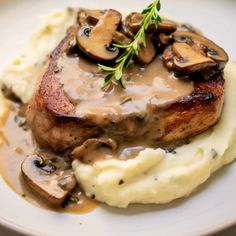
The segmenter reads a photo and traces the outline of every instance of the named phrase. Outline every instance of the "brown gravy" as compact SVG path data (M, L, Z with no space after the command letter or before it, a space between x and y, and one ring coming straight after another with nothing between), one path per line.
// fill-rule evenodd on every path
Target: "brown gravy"
M157 57L152 63L147 66L133 65L126 69L124 76L126 83L126 89L124 90L119 86L113 86L107 91L103 91L101 87L105 74L100 71L96 64L82 57L71 57L64 55L59 62L57 77L64 86L64 91L77 107L76 113L80 116L96 113L105 116L108 114L116 114L127 115L133 113L137 113L141 114L146 111L148 104L159 106L172 104L180 98L189 94L193 91L193 84L191 81L176 77L173 73L171 73L163 66L161 58ZM4 126L2 132L4 142L0 149L0 172L10 187L28 201L37 206L52 210L44 200L40 198L24 184L21 174L21 164L26 157L34 152L37 147L31 136L31 131L23 130L24 126L19 128L19 119L17 125L16 118L19 107L12 105ZM92 164L96 161L107 159L118 158L122 160L133 158L142 150L151 146L144 138L140 138L133 141L120 142L116 150L103 146L97 149L91 150L84 156L82 160L87 163ZM78 189L75 193L79 200L77 203L66 205L64 208L54 209L60 212L81 213L85 213L94 209L99 204L95 201L87 198L83 195L82 191ZM152 130L152 122L147 128Z
M18 114L18 107L12 104L7 117L1 133L3 139L3 143L0 148L0 172L2 176L7 183L14 191L20 195L25 199L31 203L39 207L46 209L52 209L45 201L39 197L26 186L23 181L21 174L21 164L26 157L28 155L34 152L36 145L33 141L30 131L26 131L21 127L18 126L20 121L16 122L16 118ZM89 212L95 209L99 205L96 201L87 198L79 189L76 193L79 199L78 203L74 204L70 204L63 208L52 208L55 210L60 212L75 213L80 214Z
M176 102L179 98L190 94L193 90L193 81L177 78L173 73L168 71L163 65L161 58L157 57L152 63L147 66L142 66L135 64L130 65L124 72L124 79L126 82L126 89L122 89L121 86L112 86L107 92L101 89L105 74L101 72L96 64L82 57L69 57L65 54L60 60L58 65L59 71L57 74L57 78L61 81L65 92L72 101L76 104L77 108L76 112L79 116L83 116L85 114L99 114L103 116L114 114L127 115L133 113L141 113L146 111L148 103L149 104L160 106Z

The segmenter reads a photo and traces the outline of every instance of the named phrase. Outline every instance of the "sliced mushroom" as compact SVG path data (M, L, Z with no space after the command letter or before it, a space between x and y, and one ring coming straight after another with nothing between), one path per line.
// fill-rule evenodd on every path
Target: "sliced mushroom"
M128 26L123 22L121 27L121 29L122 27L121 32L129 38L133 39L134 38L134 34Z
M215 65L215 62L211 59L207 57L206 57L192 49L192 47L185 43L174 43L172 47L173 52L176 56L174 58L173 63L173 67L178 73L185 74L189 74L196 73L196 72L204 70L204 69Z
M186 43L190 45L196 49L201 51L208 57L212 59L217 63L218 67L220 70L224 68L226 63L228 62L228 56L226 52L212 41L201 35L196 34L191 32L179 31L177 31L173 33L173 39L177 42L182 42Z
M105 11L98 10L82 9L78 12L77 21L79 25L79 26L83 26L87 24L88 25L96 25L99 20L105 13Z
M92 150L100 148L101 146L105 146L109 147L113 150L116 150L117 148L117 142L114 140L110 138L104 138L96 139L98 138L93 138L85 141L82 145L75 148L74 149L71 154L71 157L74 159L79 159L83 157Z
M87 10L82 9L84 10L80 10L78 14L77 21L78 22L80 26L91 25L96 25L101 17L105 14L105 11L97 10L91 10L85 9ZM131 39L129 38L124 34L122 32L116 31L113 36L113 41L118 44L125 45L129 44L131 41Z
M174 32L177 28L177 24L174 22L170 20L166 19L165 19L159 24L158 28L158 32L170 33Z
M158 36L158 40L161 45L164 46L169 45L172 39L172 36L170 35L168 35L164 33L160 33Z
M126 17L124 21L124 25L134 34L137 33L141 26L140 24L142 20L144 15L140 13L132 13L127 16Z
M96 25L101 17L105 14L105 11L97 10L87 10L86 13L87 13L88 23L94 25Z
M168 70L172 70L173 66L173 59L175 55L174 55L172 50L172 46L173 45L169 46L165 49L163 53L162 58L164 64Z
M108 10L99 20L97 24L93 27L87 25L80 28L77 34L77 44L84 53L91 57L100 61L108 61L116 58L119 52L117 48L111 46L114 34L121 20L121 16L120 13L114 10Z
M116 31L113 36L113 41L118 44L123 45L127 45L131 43L131 39L127 37L127 36L120 32Z
M69 169L62 171L58 171L56 166L51 163L46 163L43 158L37 155L33 155L26 158L21 166L21 170L24 182L34 191L36 192L51 204L55 206L62 204L68 194L76 185L76 180L74 176L73 171Z
M88 24L88 22L87 15L85 10L80 10L78 13L77 18L77 22L79 26L83 26Z
M144 16L143 14L139 13L130 13L125 19L123 23L125 26L126 32L129 32L129 29L133 34L137 33L141 26L141 24L140 24ZM161 32L170 33L174 32L177 28L177 24L175 22L165 19L164 18L160 24L159 22L159 25L157 29L157 32ZM149 32L156 29L155 23L156 22L152 21L147 30Z
M195 29L191 24L185 23L183 24L182 24L178 26L176 31L183 31L195 33L199 33L201 32L197 32L199 31Z
M138 58L138 62L142 63L143 64L148 64L152 62L156 55L156 50L153 43L152 39L152 35L148 34L146 37L146 46L145 48L142 44L140 49L141 50L139 50L137 58Z

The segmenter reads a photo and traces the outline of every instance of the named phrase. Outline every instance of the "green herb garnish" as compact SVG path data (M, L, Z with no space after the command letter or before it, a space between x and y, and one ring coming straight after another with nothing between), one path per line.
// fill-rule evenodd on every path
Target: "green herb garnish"
M116 62L116 66L115 67L111 67L99 64L98 65L102 70L109 73L105 78L102 87L102 89L107 89L108 87L111 83L113 78L123 87L121 88L125 88L125 85L123 79L123 70L128 67L132 60L135 55L138 55L141 46L142 44L145 48L146 46L146 31L151 23L154 22L156 28L158 28L159 23L162 21L161 16L160 18L159 12L161 7L160 0L156 0L141 12L145 15L140 23L141 27L134 37L134 39L131 43L126 45L114 44L112 45L123 50L124 48L125 52L114 62Z
M120 105L122 105L130 101L132 101L132 98L130 97L126 97L122 99L120 103Z

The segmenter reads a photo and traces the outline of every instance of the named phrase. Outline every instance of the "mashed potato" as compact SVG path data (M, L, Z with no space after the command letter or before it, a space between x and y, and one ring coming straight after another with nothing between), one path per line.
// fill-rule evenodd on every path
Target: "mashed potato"
M187 196L198 186L207 180L211 174L221 167L233 161L236 157L236 98L235 94L236 80L236 68L234 64L229 62L225 70L225 77L226 81L225 86L225 104L220 122L213 128L198 136L189 144L176 149L176 154L166 153L161 149L147 149L143 151L135 158L127 161L117 160L108 160L97 162L93 165L87 165L77 160L73 162L73 168L76 174L78 181L85 191L88 196L94 195L97 200L104 202L112 206L121 207L126 207L131 203L166 203L180 197Z
M236 157L236 96L233 94L236 87L236 65L230 62L225 69L225 77L226 81L225 88L226 93L224 109L220 122L213 128L198 136L189 144L176 149L176 154L166 153L161 149L147 149L143 151L135 158L127 161L117 160L109 160L97 162L93 166L84 164L77 160L73 162L73 167L78 181L88 196L94 196L98 200L117 207L126 207L131 203L165 203L181 197L189 195L194 189L208 179L212 173L221 167L233 161ZM54 13L46 19L38 32L34 34L30 42L30 47L24 57L17 58L2 75L0 81L13 90L24 102L28 101L33 92L37 77L49 53L54 49L65 33L66 28L74 22L75 18L75 11L69 10ZM4 100L0 96L0 120L3 119L6 108Z
M26 103L32 95L36 83L36 79L39 75L40 72L46 61L48 56L52 51L58 44L64 36L67 28L75 22L77 10L69 8L68 9L54 12L47 17L43 19L39 28L31 37L27 51L17 58L16 57L6 70L0 76L0 83L3 83L15 93L22 101L22 102Z

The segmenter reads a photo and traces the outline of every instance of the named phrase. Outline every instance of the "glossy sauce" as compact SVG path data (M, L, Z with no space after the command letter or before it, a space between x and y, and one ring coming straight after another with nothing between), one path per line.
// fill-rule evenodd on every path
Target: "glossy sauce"
M96 64L87 60L82 57L69 57L65 54L60 60L58 66L61 70L57 73L57 77L64 86L64 91L71 100L77 107L76 113L80 116L87 114L97 114L104 116L114 114L126 115L137 112L143 112L147 110L147 104L150 104L158 106L164 106L175 102L181 97L188 95L193 91L193 82L187 79L177 78L173 73L168 71L163 65L160 57L158 57L150 64L147 67L134 64L129 67L124 73L124 78L126 86L126 89L122 89L121 86L111 86L106 92L101 89L105 74L101 72Z
M82 156L84 157L78 158L83 162L88 164L92 164L98 161L113 159L126 160L134 158L138 155L140 151L144 150L146 148L150 148L150 145L146 144L144 140L139 140L141 141L125 142L119 144L117 149L113 151L110 147L102 146L96 149L92 149L90 148L87 153Z
M88 60L83 56L69 56L65 54L59 59L58 66L59 70L56 76L63 85L64 91L69 98L76 107L76 114L80 117L87 116L91 120L100 125L105 121L107 117L113 117L126 116L133 113L143 115L149 114L149 122L145 123L144 127L134 128L132 131L133 121L124 118L127 128L122 127L127 133L131 132L132 141L118 140L118 149L114 150L103 146L96 149L90 148L86 154L82 158L83 161L91 164L97 161L115 158L124 160L132 158L136 156L142 150L149 147L154 147L152 142L162 135L163 124L155 121L154 111L151 107L165 107L176 102L180 98L190 94L193 90L193 82L189 79L176 77L173 72L169 72L163 65L161 57L157 56L153 62L146 66L132 64L123 72L126 88L122 90L121 86L112 86L106 91L102 90L101 88L105 75L92 60Z
M162 64L161 58L157 57L151 64L146 67L135 65L130 66L124 73L124 79L126 82L126 88L125 90L118 86L111 86L106 92L101 89L105 74L100 71L95 63L89 61L82 57L69 57L65 55L60 60L58 64L59 71L56 76L64 86L64 91L71 100L77 107L76 114L82 116L88 113L93 114L98 114L103 117L109 114L127 115L133 113L141 113L146 111L148 104L154 105L162 107L173 103L181 97L188 95L193 91L193 84L191 81L175 77L173 73L168 72ZM0 168L3 177L9 185L19 194L27 200L37 206L52 210L45 201L40 198L24 184L21 174L21 164L28 155L33 154L37 146L33 141L30 131L26 131L16 123L16 119L18 110L18 106L12 105L9 115L2 132L4 142L1 147ZM136 157L140 151L152 146L144 138L140 138L133 141L119 142L116 150L103 146L94 149L90 149L88 153L84 155L82 160L87 163L92 164L96 161L115 158L125 160ZM76 194L79 200L77 204L69 204L64 208L54 209L61 212L80 213L86 213L96 208L97 202L87 198L83 194L79 189ZM146 125L148 130L154 129L151 121L149 125ZM23 121L25 117L20 117L18 123ZM156 125L155 129L162 129Z
M86 213L91 211L95 209L98 205L96 201L89 199L83 195L82 191L78 190L76 193L79 199L78 203L69 205L64 208L53 208L47 204L44 200L37 196L38 195L30 190L24 183L21 174L21 164L26 157L34 152L36 145L33 141L30 131L26 131L16 123L16 118L18 114L18 108L16 105L12 105L7 118L3 127L1 135L3 139L3 143L0 148L0 172L2 176L7 183L11 188L25 199L31 203L39 207L46 209L52 209L60 212L77 213Z

